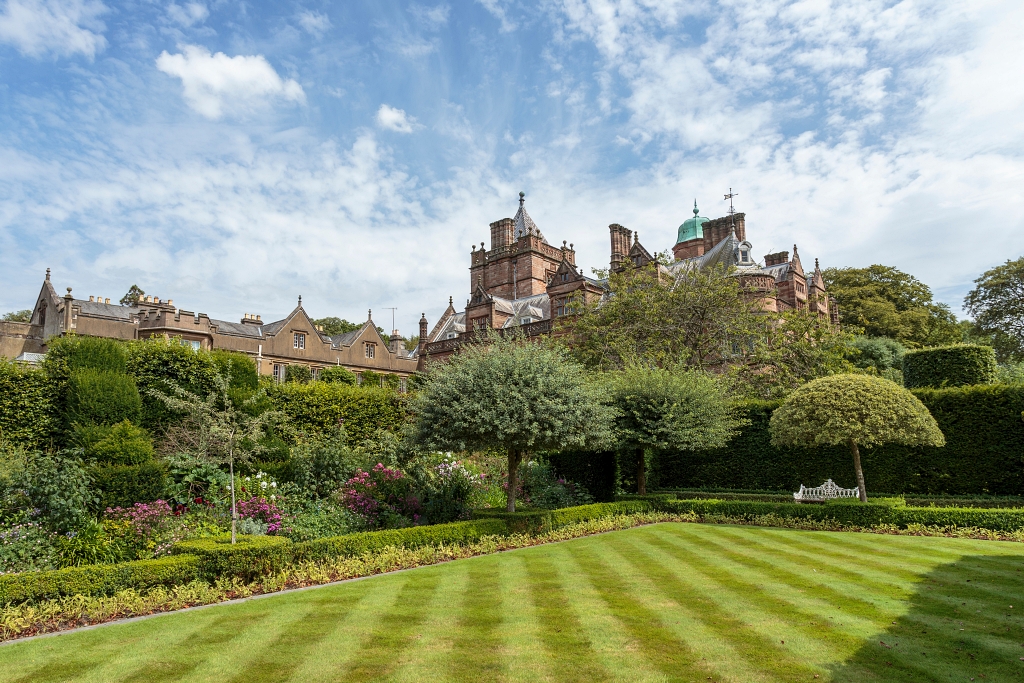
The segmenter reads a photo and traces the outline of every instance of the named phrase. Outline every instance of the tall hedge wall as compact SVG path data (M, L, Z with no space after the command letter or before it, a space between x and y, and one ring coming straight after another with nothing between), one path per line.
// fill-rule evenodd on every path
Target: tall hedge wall
M337 427L339 419L343 419L350 442L357 443L374 435L378 429L397 430L406 419L406 401L403 395L393 391L368 387L358 387L337 383L314 382L309 384L287 383L272 386L267 393L271 401L291 419L293 426L310 434L321 435L329 434Z
M906 352L902 361L904 384L907 388L966 386L991 383L996 380L997 364L994 350L987 346L960 344L948 346L928 348Z
M867 486L869 492L1024 495L1024 386L983 385L970 387L913 390L936 419L948 442L944 448L891 446L860 449ZM844 488L857 485L849 452L843 447L814 449L776 448L770 445L768 423L772 411L780 403L752 402L746 408L751 424L725 448L701 452L681 451L654 458L650 486L665 488L721 488L796 491L802 483L811 487L831 478Z
M41 449L48 445L53 431L53 392L52 385L43 371L24 367L0 358L0 437L23 444L33 449Z

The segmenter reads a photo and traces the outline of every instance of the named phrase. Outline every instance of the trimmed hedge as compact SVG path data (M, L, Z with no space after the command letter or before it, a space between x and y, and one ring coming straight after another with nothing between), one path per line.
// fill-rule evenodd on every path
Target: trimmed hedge
M609 502L614 501L619 478L618 457L615 452L562 451L545 453L545 457L557 476L581 485L599 502Z
M158 586L172 586L183 585L200 577L200 559L192 555L179 555L152 560L146 560L106 565L92 565L53 570L0 575L0 605L48 599L81 594L92 596L112 595L117 592L128 589L142 590Z
M142 413L141 424L148 429L158 431L174 419L174 415L161 400L151 395L150 391L168 392L168 382L178 385L201 396L206 396L215 388L214 379L217 369L214 353L194 351L190 346L184 346L177 341L160 338L151 338L130 342L127 346L126 372L135 380L142 398Z
M504 535L507 530L505 522L495 519L484 519L451 523L349 534L341 536L318 539L294 544L293 551L296 560L319 560L340 557L350 557L380 550L387 546L400 547L412 549L432 545L448 545L472 543L487 535Z
M166 492L167 476L167 465L159 461L152 460L135 465L103 464L95 464L87 467L86 471L92 483L90 488L98 497L95 506L96 511L102 511L109 507L129 507L138 502L148 502L163 498Z
M237 535L235 544L230 544L230 536L198 539L176 543L172 549L172 553L192 555L199 558L201 577L209 580L226 577L234 577L251 580L261 575L274 573L284 568L292 558L290 540L284 537L272 536L247 536Z
M135 382L127 375L107 370L84 368L72 371L67 385L66 416L67 425L80 424L113 425L123 421L138 422L141 414L142 402Z
M394 391L363 386L359 387L338 383L313 382L308 384L286 383L274 385L267 390L270 400L290 418L294 427L311 435L329 435L337 428L339 420L343 420L350 444L355 444L372 437L380 429L396 431L406 420L406 402L404 396Z
M969 508L907 507L881 498L865 504L845 501L818 505L814 504L778 503L751 501L691 500L662 500L655 506L662 511L676 513L694 513L700 515L722 515L747 519L770 514L786 518L826 521L832 520L842 524L866 527L884 524L905 528L911 523L932 526L978 527L997 531L1013 531L1024 528L1024 509L983 509Z
M912 392L927 406L946 438L946 447L912 447L896 445L860 449L869 496L873 490L909 494L963 494L1024 495L1024 421L1020 418L1024 407L1024 387L1001 385L983 385L940 389L917 389ZM800 485L817 486L829 478L847 489L857 485L849 450L843 447L809 449L772 447L767 425L777 402L752 401L746 404L745 412L750 424L724 448L706 451L680 451L656 455L651 468L650 488L713 488L789 492L796 491Z
M921 349L907 352L903 357L902 366L904 385L908 388L933 387L938 388L990 384L996 380L997 364L994 350L988 346L960 344L954 345Z
M33 450L41 450L48 445L54 430L53 413L55 396L52 384L43 371L26 367L0 358L0 437L22 444Z
M543 533L570 524L597 519L608 516L622 514L632 514L651 511L655 508L647 498L635 497L635 499L606 503L598 503L554 510L524 510L511 513L506 511L490 509L474 510L474 518L502 520L510 533Z

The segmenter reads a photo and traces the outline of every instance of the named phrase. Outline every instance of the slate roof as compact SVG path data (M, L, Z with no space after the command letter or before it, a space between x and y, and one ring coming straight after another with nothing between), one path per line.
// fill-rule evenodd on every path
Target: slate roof
M100 302L74 299L73 305L80 307L81 314L93 317L102 317L126 321L131 321L133 317L137 315L139 311L138 307L121 306L120 304L107 304Z
M264 326L239 323L235 322L210 319L211 325L216 327L218 333L227 335L262 339L264 336Z
M539 237L546 243L548 243L532 219L527 212L522 202L514 219L514 239L517 240L521 237L527 234L533 234Z

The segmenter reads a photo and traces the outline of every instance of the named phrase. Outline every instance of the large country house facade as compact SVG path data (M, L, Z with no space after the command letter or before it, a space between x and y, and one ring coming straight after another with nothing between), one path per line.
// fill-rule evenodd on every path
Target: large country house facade
M86 300L73 297L71 288L61 297L53 287L48 270L28 323L0 322L0 356L32 362L46 352L46 339L70 333L127 340L161 337L177 340L196 349L221 349L243 352L253 358L260 374L283 379L287 365L307 366L315 378L324 367L340 365L359 375L365 372L397 375L402 383L417 370L417 350L407 351L397 330L387 339L382 336L370 316L358 330L329 337L315 324L303 307L300 297L294 310L281 320L265 323L259 315L246 313L236 322L213 319L207 315L177 308L172 299L164 300L154 296L145 296L133 306L112 304L109 299L91 296Z
M525 196L520 192L519 210L514 218L505 218L490 224L490 248L472 246L470 257L470 296L463 311L456 310L450 297L448 307L428 335L421 320L420 365L445 359L462 345L478 337L483 329L504 330L516 327L528 338L551 333L557 319L571 314L571 303L598 301L607 294L607 281L586 277L576 265L574 246L563 241L561 248L550 245L525 209ZM669 279L688 269L722 266L739 278L744 292L755 298L767 313L799 309L810 310L837 325L837 309L827 293L817 259L812 273L804 271L797 249L765 255L763 264L754 260L752 244L746 240L745 213L734 213L714 220L700 216L695 201L693 215L679 226L671 264L658 266ZM638 234L618 224L610 224L610 271L619 271L629 263L641 268L655 262L655 257L640 243Z

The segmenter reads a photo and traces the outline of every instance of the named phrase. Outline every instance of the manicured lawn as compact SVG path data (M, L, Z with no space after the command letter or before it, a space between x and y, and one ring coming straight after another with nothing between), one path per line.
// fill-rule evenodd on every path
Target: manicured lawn
M662 524L441 565L327 588L0 647L0 681L141 681L409 681L762 681L1024 681L1024 544L688 524Z

